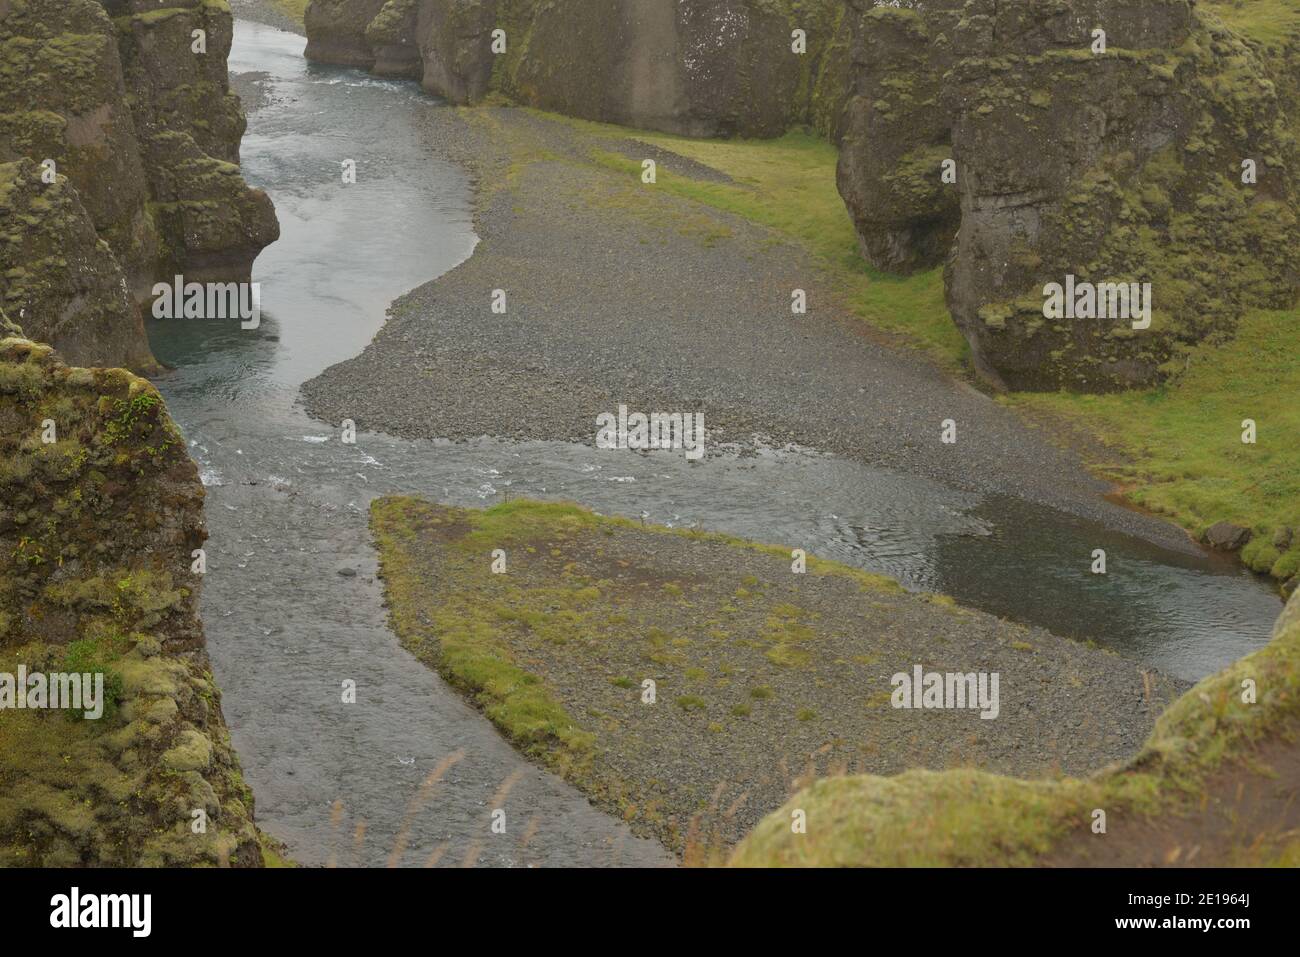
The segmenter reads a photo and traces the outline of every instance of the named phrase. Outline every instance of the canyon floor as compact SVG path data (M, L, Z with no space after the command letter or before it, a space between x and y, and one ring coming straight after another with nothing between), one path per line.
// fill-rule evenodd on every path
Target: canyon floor
M1007 494L1055 508L1190 554L1196 551L1181 529L1106 500L1112 486L1092 476L1051 419L1042 428L969 385L942 360L862 321L836 277L806 249L779 232L689 195L692 188L758 189L718 168L663 146L660 138L508 107L438 110L435 153L471 171L476 183L475 224L481 242L469 261L394 302L386 325L362 354L328 369L301 389L308 412L334 424L350 418L362 429L409 438L564 440L591 445L598 415L625 405L634 411L703 412L711 445L796 444L965 491ZM919 611L910 620L906 660L928 661L945 639L988 650L1001 670L1029 652L1032 671L1097 684L1085 705L1042 692L987 763L994 770L1019 774L1083 773L1133 752L1151 723L1137 667L1035 629L1030 635L985 616L951 622L951 635ZM801 770L762 747L720 747L716 723L767 742L749 714L699 715L692 694L663 712L675 719L670 735L675 793L660 795L675 820L656 834L680 850L688 809L723 801L723 843L734 840L785 796L788 773ZM814 773L835 772L838 755L801 739L823 734L823 713L854 727L866 714L839 712L817 675L780 673L782 701L793 704L788 755L819 756ZM552 674L567 707L605 714L632 674L584 676L554 648L529 648L530 669ZM665 582L679 573L702 583L716 573L687 554L659 555L643 542L630 542L626 560ZM727 776L755 786L744 810L708 791L719 769L710 749L728 756ZM663 760L638 765L632 740L607 752L627 776L658 789ZM913 762L933 768L973 760L953 740L921 742L931 753ZM411 546L432 595L446 542L424 541ZM719 680L711 660L691 663L678 679ZM893 773L903 766L848 761L841 768ZM650 185L639 178L643 159L654 159L662 180ZM808 314L791 314L791 295L796 288L807 294ZM1119 717L1107 735L1091 741L1095 721ZM524 585L544 599L553 581L541 578ZM946 419L956 424L957 443L940 441ZM629 666L639 662L635 648L619 649ZM506 312L491 309L498 290L505 294ZM399 627L399 637L422 659L424 654ZM819 611L832 618L839 609L833 599ZM759 649L754 666L770 664Z
M856 317L809 254L762 225L641 182L641 156L655 159L660 170L703 183L727 175L665 150L610 133L606 128L512 108L445 110L439 152L472 169L478 184L476 226L482 241L469 261L393 303L388 322L361 356L333 367L302 387L308 410L323 419L412 438L497 436L592 442L597 415L625 406L634 411L703 412L710 443L794 443L971 491L1000 491L1087 517L1174 548L1192 548L1181 530L1105 501L1110 486L1088 474L1077 455L916 351L903 348ZM799 288L807 293L808 314L792 315L792 293ZM956 444L940 441L946 419L956 424ZM493 312L494 291L505 292L506 313Z
M757 434L936 479L957 488L1005 492L1094 520L1169 548L1194 551L1184 533L1166 521L1104 500L1115 488L1084 465L1101 465L1142 499L1141 477L1111 436L1099 442L1095 424L1048 396L1041 403L1017 396L1014 412L953 374L962 345L941 304L942 292L935 276L879 291L878 303L898 302L897 315L880 315L869 325L851 300L863 289L826 269L809 248L741 216L639 181L642 159L688 182L734 184L728 174L617 129L515 108L446 109L436 151L472 172L478 183L476 229L483 240L469 262L395 302L387 325L363 354L304 385L304 400L312 414L410 438L500 436L591 441L596 414L624 404L641 411L704 411L711 439L745 442ZM302 34L302 25L273 0L231 0L236 15ZM1152 504L1187 523L1174 484L1158 470ZM797 288L807 292L808 314L791 315L791 294ZM955 446L938 441L946 419L958 425ZM507 313L492 313L492 295L506 292ZM1144 437L1143 416L1131 417L1135 441ZM924 318L906 314L920 303Z

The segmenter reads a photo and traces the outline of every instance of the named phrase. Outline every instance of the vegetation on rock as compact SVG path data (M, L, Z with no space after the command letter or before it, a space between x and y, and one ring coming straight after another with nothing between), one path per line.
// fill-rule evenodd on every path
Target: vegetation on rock
M11 334L0 343L0 671L103 673L108 707L100 719L87 720L78 712L45 709L0 711L0 866L259 866L262 862L251 793L243 781L223 718L196 608L200 576L192 571L194 554L206 537L202 516L203 490L181 436L152 386L125 370L68 368L46 346Z
M1183 367L1193 347L1227 339L1250 309L1291 307L1300 288L1300 224L1297 219L1296 145L1283 65L1186 0L1091 0L1066 9L1051 0L1006 4L949 0L883 6L862 0L855 22L855 83L840 160L840 185L870 260L880 268L908 270L946 263L948 309L970 344L975 369L1000 388L1099 392L1154 384ZM1135 330L1129 309L1084 318L1046 317L1043 290L1069 276L1081 283L1151 284L1153 306L1149 328ZM953 162L951 182L940 187L943 162Z

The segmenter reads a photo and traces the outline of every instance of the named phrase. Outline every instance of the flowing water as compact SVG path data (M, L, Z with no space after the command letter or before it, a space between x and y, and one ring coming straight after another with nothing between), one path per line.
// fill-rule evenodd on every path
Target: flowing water
M443 107L413 86L305 63L301 37L239 20L230 65L243 91L255 90L242 152L245 176L274 199L284 232L255 264L264 310L260 329L243 332L236 322L162 320L149 330L157 356L176 368L158 381L208 485L209 565L202 605L213 664L235 744L257 798L259 823L303 863L668 864L666 852L595 809L573 788L524 762L476 711L402 648L388 629L365 522L373 496L403 491L458 505L483 505L518 496L573 499L598 510L775 541L896 577L910 588L945 592L967 604L1103 645L1182 678L1197 679L1265 643L1281 605L1269 588L1225 560L1166 549L1021 500L972 494L799 449L687 462L680 457L603 451L567 443L412 442L366 433L352 446L296 406L297 386L329 365L360 353L397 295L450 269L472 253L471 190L464 172L437 158L430 115ZM1107 550L1109 574L1090 575L1091 552ZM505 809L509 836L490 833L491 811ZM344 186L340 164L350 158L365 175ZM341 683L356 681L357 703L341 703Z

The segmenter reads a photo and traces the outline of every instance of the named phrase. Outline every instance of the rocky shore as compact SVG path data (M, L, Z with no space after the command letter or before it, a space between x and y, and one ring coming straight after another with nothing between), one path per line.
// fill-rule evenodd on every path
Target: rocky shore
M278 3L274 0L230 0L230 6L235 17L271 26L301 35L305 35L305 28L302 22L290 13L285 4Z
M1295 737L1300 717L1300 598L1293 597L1276 624L1271 644L1201 681L1168 708L1139 754L1087 777L1028 782L968 769L935 773L918 769L890 779L856 775L813 784L763 821L740 846L730 863L739 866L833 866L1294 867L1300 864L1300 811L1294 797L1300 782L1300 753ZM796 808L804 813L809 824L804 834L791 833L790 818Z

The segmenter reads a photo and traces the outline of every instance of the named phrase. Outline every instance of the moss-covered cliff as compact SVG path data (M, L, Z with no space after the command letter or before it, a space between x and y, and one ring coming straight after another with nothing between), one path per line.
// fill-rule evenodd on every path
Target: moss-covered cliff
M1294 121L1286 115L1286 61L1267 56L1190 0L1030 0L1008 5L986 0L906 0L900 3L855 0L854 92L848 107L838 181L870 262L900 272L947 262L947 305L987 379L1010 388L1097 391L1149 384L1182 367L1188 349L1203 340L1226 337L1247 309L1291 306L1300 283L1300 261ZM1096 318L1045 317L1044 288L1071 275L1086 283L1151 283L1151 328L1133 329L1135 316L1115 310ZM953 160L949 181L942 177L944 161Z
M188 280L246 281L256 254L279 235L269 198L244 184L236 164L244 123L237 98L229 92L226 62L232 38L232 18L225 0L20 0L5 0L0 25L0 157L5 230L0 236L0 302L35 339L53 343L71 363L148 368L152 363L138 310L155 282L182 273ZM101 242L90 241L86 223Z
M427 90L458 103L473 103L496 91L521 103L577 117L698 136L722 135L775 136L798 124L809 124L829 134L837 130L845 92L843 59L827 52L847 48L847 26L839 0L614 0L606 3L566 0L315 0L307 10L308 58L420 79ZM803 31L807 49L794 51L796 29Z
M103 673L108 708L99 720L62 710L0 710L0 865L221 865L261 865L251 797L229 742L197 612L198 584L194 553L205 541L202 487L183 440L153 387L125 370L68 368L48 346L19 337L7 319L0 347L0 671Z

